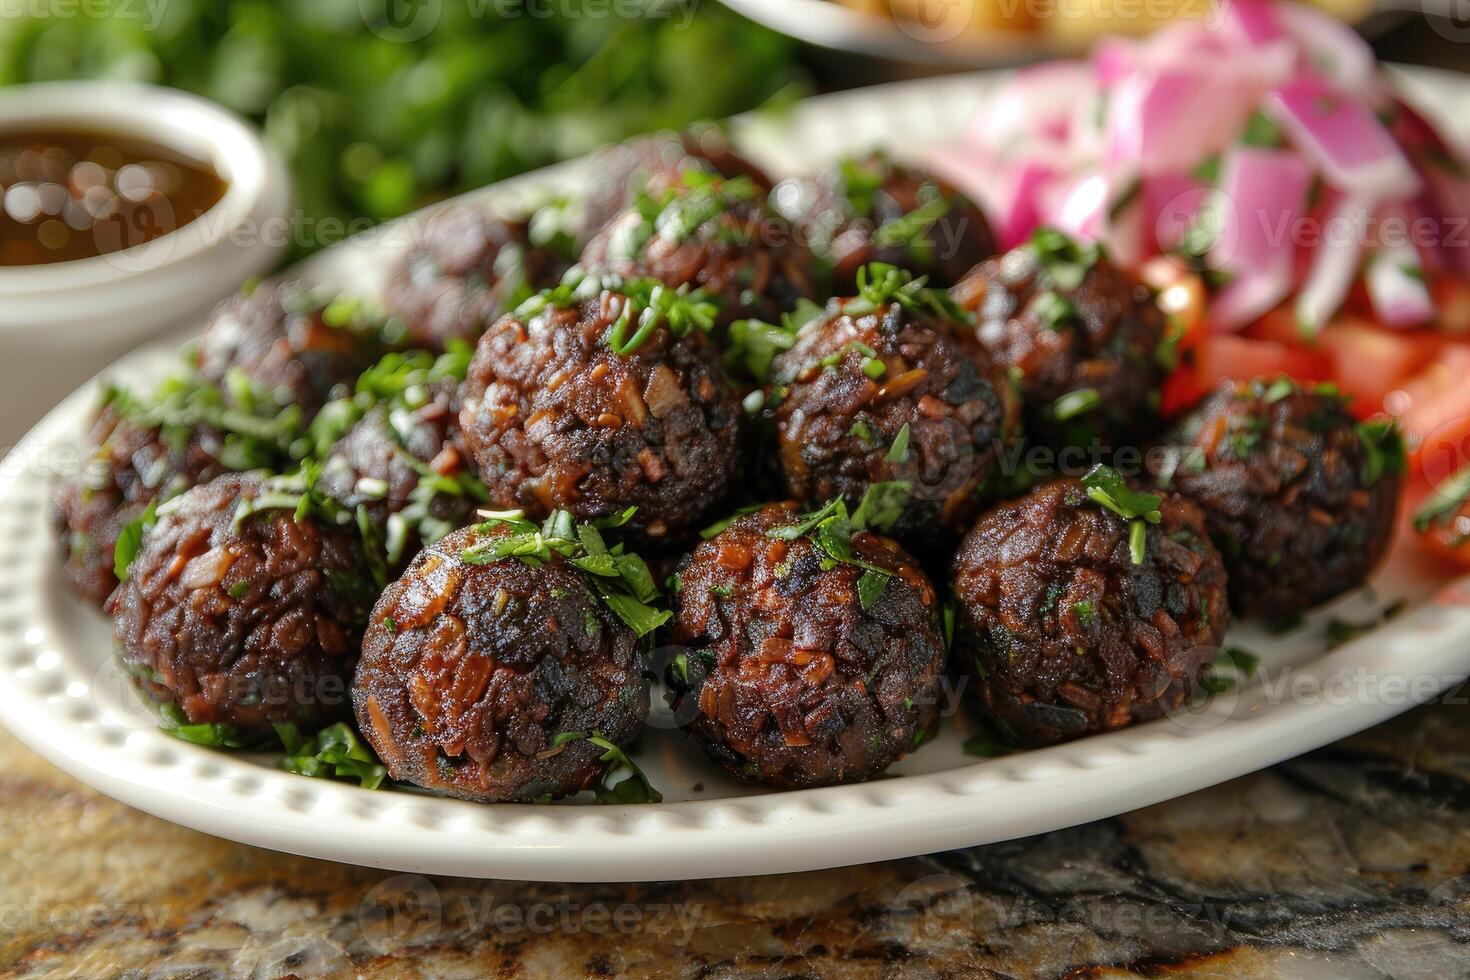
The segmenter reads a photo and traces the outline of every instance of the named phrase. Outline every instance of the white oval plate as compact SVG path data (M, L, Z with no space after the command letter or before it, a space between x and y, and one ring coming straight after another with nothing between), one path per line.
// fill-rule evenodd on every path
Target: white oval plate
M1004 29L972 33L960 21L957 7L952 22L948 14L930 29L921 24L901 22L880 14L869 13L827 0L722 0L726 5L747 18L779 32L821 47L917 64L973 68L1009 66L1046 57L1078 54L1042 30Z
M984 761L963 754L964 717L946 717L941 736L869 784L775 793L726 778L677 730L649 728L634 755L667 799L657 806L602 807L583 800L554 806L478 805L411 792L377 791L284 773L271 756L232 754L187 745L160 732L112 663L109 625L64 590L45 510L59 475L74 467L97 387L89 384L59 405L0 466L0 720L36 751L104 793L166 819L223 837L298 854L406 871L562 881L674 879L798 871L899 857L1039 833L1135 809L1235 777L1369 727L1450 687L1470 674L1470 578L1452 581L1399 552L1368 589L1338 602L1290 635L1274 637L1244 626L1229 641L1264 656L1258 677L1174 718L1055 747ZM800 172L837 153L881 145L914 155L955 134L995 77L972 76L885 87L811 101L780 117L739 120L736 140L776 172ZM305 277L361 292L374 290L386 266L410 238L419 215L323 253L296 271ZM1417 71L1406 77L1420 103L1444 119L1470 120L1470 79ZM577 185L581 163L525 176L471 196L492 205L510 206ZM1399 597L1409 601L1407 613L1329 653L1323 624L1332 616L1362 622ZM154 346L128 356L108 376L135 383L159 376L174 364L172 347Z

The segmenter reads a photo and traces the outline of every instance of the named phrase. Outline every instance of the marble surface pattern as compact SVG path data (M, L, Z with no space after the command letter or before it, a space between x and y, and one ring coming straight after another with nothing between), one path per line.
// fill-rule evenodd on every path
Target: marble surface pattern
M104 798L70 779L0 732L0 976L259 977L544 977L861 978L1189 976L1198 977L1446 978L1470 975L1470 708L1464 691L1367 733L1267 771L1121 817L1039 837L912 860L789 876L644 885L576 885L430 878L331 864L237 845L170 825Z

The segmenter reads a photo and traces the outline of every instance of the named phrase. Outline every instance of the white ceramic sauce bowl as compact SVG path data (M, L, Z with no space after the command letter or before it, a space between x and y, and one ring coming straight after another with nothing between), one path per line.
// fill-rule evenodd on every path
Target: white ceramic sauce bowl
M0 268L0 372L4 372L5 410L0 420L0 440L6 441L66 390L146 338L196 325L203 314L247 279L273 269L290 243L292 197L290 177L278 155L267 148L253 127L215 103L177 90L130 82L58 82L0 88L0 133L40 127L110 134L154 143L213 166L227 186L223 197L206 214L153 241L97 257L44 265Z

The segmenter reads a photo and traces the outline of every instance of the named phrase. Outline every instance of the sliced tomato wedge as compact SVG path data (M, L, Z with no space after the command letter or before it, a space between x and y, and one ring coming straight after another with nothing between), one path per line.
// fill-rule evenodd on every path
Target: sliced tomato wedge
M1402 532L1422 550L1462 568L1470 569L1470 505L1462 502L1457 507L1447 504L1456 498L1456 486L1450 482L1437 484L1446 490L1445 503L1436 503L1435 486L1420 473L1412 477L1405 487L1405 503ZM1422 515L1424 520L1415 520Z
M1433 360L1385 395L1383 401L1387 411L1398 418L1404 431L1411 464L1435 485L1470 465L1470 343L1443 343Z
M1244 379L1285 375L1302 382L1313 383L1330 380L1332 376L1331 362L1323 351L1290 346L1286 344L1236 335L1213 335L1206 338L1200 346L1197 366L1200 383L1205 390L1211 389L1224 379Z
M1365 418L1383 410L1385 398L1408 378L1430 362L1443 346L1442 338L1429 331L1393 331L1364 320L1341 318L1326 327L1315 344L1328 358L1333 377L1343 392L1354 397L1352 407L1356 413Z

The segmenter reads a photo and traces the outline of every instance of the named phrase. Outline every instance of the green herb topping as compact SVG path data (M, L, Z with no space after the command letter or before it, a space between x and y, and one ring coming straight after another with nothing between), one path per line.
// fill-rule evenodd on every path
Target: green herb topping
M378 789L388 774L385 768L347 722L337 722L309 737L303 736L298 727L290 723L277 723L272 725L286 750L283 769L304 776L356 781L365 789Z
M1159 510L1163 497L1133 490L1116 470L1100 463L1085 474L1082 481L1090 499L1110 511L1129 521L1129 550L1133 564L1140 565L1145 561L1147 524L1158 524L1162 516Z
M1414 515L1414 529L1421 534L1428 533L1433 527L1449 527L1460 514L1470 497L1470 466L1466 466L1438 484L1429 498Z
M1053 228L1041 228L1034 232L1027 246L1041 266L1045 277L1052 288L1068 291L1078 288L1087 274L1104 256L1101 246L1095 243L1083 243Z
M840 303L839 313L850 316L860 316L876 312L895 302L909 312L936 317L955 323L965 323L965 315L950 298L947 291L927 287L927 277L917 277L898 267L883 263L870 263L859 270L857 276L858 296Z
M516 308L514 315L521 320L530 319L551 308L568 309L574 308L606 291L621 295L625 299L619 317L609 328L603 340L620 358L632 354L663 325L676 337L682 337L692 330L712 331L720 305L703 291L683 287L672 289L655 279L645 278L627 279L612 275L593 275L574 267L558 286L538 293Z
M477 527L483 532L504 526L510 533L472 545L460 553L459 559L469 564L488 564L512 558L537 568L557 555L583 572L588 584L608 608L641 638L666 623L672 613L654 607L660 593L643 558L627 551L621 542L609 547L601 532L624 525L636 511L630 507L616 516L576 524L568 511L555 511L541 525L524 519L522 511L495 513L481 512L487 519Z
M179 706L172 703L165 703L160 706L160 729L175 738L197 745L213 748L227 748L236 749L253 747L251 740L236 726L222 723L189 723Z
M577 732L563 732L553 738L550 749L555 750L575 741L585 740L604 750L599 760L607 764L596 790L597 801L604 804L636 804L661 803L664 797L649 781L639 766L633 762L623 749L595 731L591 733ZM622 779L614 781L619 774L626 774Z
M870 608L882 594L893 571L860 558L853 549L853 536L872 527L868 522L877 516L887 516L888 504L868 501L891 493L893 484L874 484L865 495L857 510L850 516L844 500L836 498L817 511L799 516L794 523L775 527L766 532L768 537L786 541L809 538L825 556L820 562L822 570L830 570L840 564L847 564L864 570L858 585L860 603L864 609Z
M1364 447L1366 456L1362 467L1361 478L1365 485L1372 486L1386 474L1403 474L1407 468L1406 449L1402 434L1395 419L1378 418L1359 423L1356 427L1357 434Z

